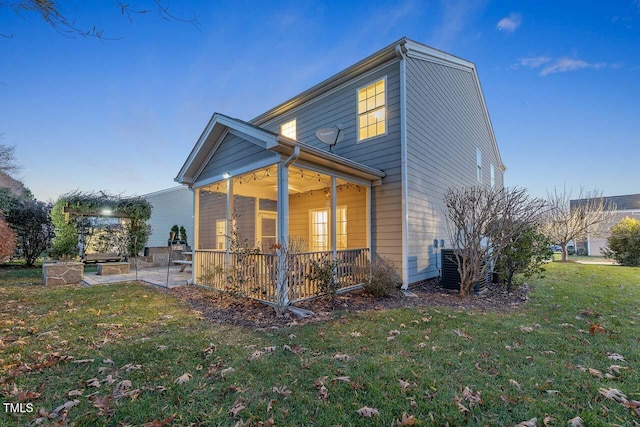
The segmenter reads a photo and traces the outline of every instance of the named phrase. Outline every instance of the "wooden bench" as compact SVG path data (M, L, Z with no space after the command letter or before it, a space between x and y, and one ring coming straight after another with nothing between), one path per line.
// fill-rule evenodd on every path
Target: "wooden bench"
M83 261L85 264L87 263L110 262L108 261L119 262L123 261L123 257L115 253L94 253L92 254L85 254Z

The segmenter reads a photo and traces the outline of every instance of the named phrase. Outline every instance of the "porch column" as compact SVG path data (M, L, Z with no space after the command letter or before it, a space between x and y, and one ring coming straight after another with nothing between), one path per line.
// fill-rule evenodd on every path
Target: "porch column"
M288 164L284 161L280 161L277 166L277 214L278 242L277 256L278 270L276 288L276 296L278 304L282 307L289 305L288 290L288 260L286 256L289 241L288 237L289 211L288 184Z
M230 177L226 179L227 185L226 222L225 253L225 270L228 270L230 267L230 245L232 232L233 200L233 179L234 178Z
M330 201L330 217L329 221L330 233L330 248L332 249L333 255L332 255L334 262L337 258L337 185L335 176L331 176Z

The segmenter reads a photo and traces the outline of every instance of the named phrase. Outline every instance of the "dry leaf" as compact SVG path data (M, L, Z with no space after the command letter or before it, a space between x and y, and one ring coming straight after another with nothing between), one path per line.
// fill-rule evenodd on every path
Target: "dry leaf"
M94 361L94 359L81 359L79 360L75 360L70 363L73 363L78 364L89 363L93 363Z
M348 376L338 376L340 377L336 377L331 380L335 382L339 381L347 383L350 383L351 381L350 377Z
M159 420L157 419L152 421L145 424L144 423L144 427L164 427L171 424L171 423L175 417L175 414L168 417L163 420Z
M473 338L470 336L466 333L465 332L458 329L453 330L453 332L457 335L467 340L471 340Z
M520 326L520 331L522 332L529 333L533 332L534 329L532 327Z
M417 423L417 420L413 415L409 416L404 412L403 412L401 420L396 420L396 426L411 426Z
M360 416L369 418L380 415L379 411L376 409L365 406L357 410L357 412Z
M272 387L272 392L277 393L283 396L288 396L292 393L290 389L289 390L286 386L283 386L279 387Z
M175 380L174 381L175 384L183 384L191 380L192 376L190 373L184 373L184 374L180 376Z
M229 412L233 417L237 417L240 412L244 409L246 408L241 399L237 399L231 409L230 408Z
M70 397L81 396L83 393L83 391L76 390L72 390L68 392L68 396Z
M554 418L550 416L546 416L543 420L543 423L545 427L547 427L555 421L555 418Z
M625 362L625 360L623 356L619 354L615 353L607 352L607 357L612 360L616 361L620 361Z
M211 343L210 343L208 347L202 351L206 355L210 355L214 353L217 349L217 347L215 344Z
M584 427L584 423L581 417L577 416L568 421L571 427Z
M406 390L410 385L410 383L401 379L401 380L397 381L399 382L399 385L402 390Z
M619 403L625 404L629 402L626 396L619 390L611 388L600 388L598 392L607 398L615 401Z
M269 347L264 347L265 354L266 353L271 353L276 351L277 347L275 346L267 346Z
M329 396L328 389L323 385L321 385L318 390L318 399L321 400L327 400Z
M396 336L389 336L387 338L386 336L386 340L389 341L387 342L395 340Z
M388 335L391 336L396 336L400 334L400 331L396 330L391 330Z
M266 353L262 352L264 351L256 350L248 357L248 361L254 361L260 358Z
M588 372L593 376L597 378L602 378L602 374L601 371L598 370L593 368L588 368Z
M453 398L453 401L457 406L460 412L465 413L467 413L471 411L461 403L461 399L457 396Z
M590 326L589 332L593 335L595 335L599 333L605 333L605 329L600 325L593 323Z
M229 368L222 369L219 373L220 377L223 378L228 374L233 372L236 370L232 367L227 367Z
M537 427L537 418L536 418L529 419L531 420L520 422L522 423L517 424L517 427Z
M111 396L93 396L91 400L94 407L98 409L98 415L107 415L111 412L110 408L111 400Z
M93 378L85 381L85 385L88 387L94 387L99 388L101 384L100 385L100 380L97 378Z
M49 416L49 418L57 418L61 416L62 415L67 413L69 409L80 404L80 401L76 399L77 400L68 401L54 409ZM66 415L63 416L66 417Z
M612 365L607 369L611 371L619 374L620 372L620 370L626 370L630 368L618 365Z
M359 332L351 332L351 337L360 337L363 335Z
M478 404L482 404L481 396L481 392L479 391L474 391L468 387L465 387L462 394L463 399L469 401L471 406L477 405Z
M345 362L351 361L353 358L350 356L346 354L342 354L338 353L334 355L333 354L332 359L337 360L339 360Z
M509 379L509 384L516 387L519 391L521 388L521 386L517 381L513 379Z

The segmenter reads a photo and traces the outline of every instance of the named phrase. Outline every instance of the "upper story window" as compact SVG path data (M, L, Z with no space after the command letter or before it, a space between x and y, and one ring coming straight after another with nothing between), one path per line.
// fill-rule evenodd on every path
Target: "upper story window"
M282 124L280 130L280 134L289 138L296 140L297 136L296 119L294 119Z
M386 133L386 81L384 78L365 87L358 89L357 93L358 103L358 141L384 134Z
M477 152L477 180L478 182L482 182L482 157L480 149L478 147Z

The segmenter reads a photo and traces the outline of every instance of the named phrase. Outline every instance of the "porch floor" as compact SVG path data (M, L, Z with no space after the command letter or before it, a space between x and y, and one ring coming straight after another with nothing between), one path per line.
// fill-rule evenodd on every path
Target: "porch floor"
M179 272L180 266L170 266L167 278L167 267L157 267L138 269L137 276L137 280L156 286L164 288L171 288L191 284L192 271L189 269L183 272ZM94 272L84 274L84 279L81 283L87 286L134 281L136 281L136 272L132 269L131 273L108 275L98 275Z

